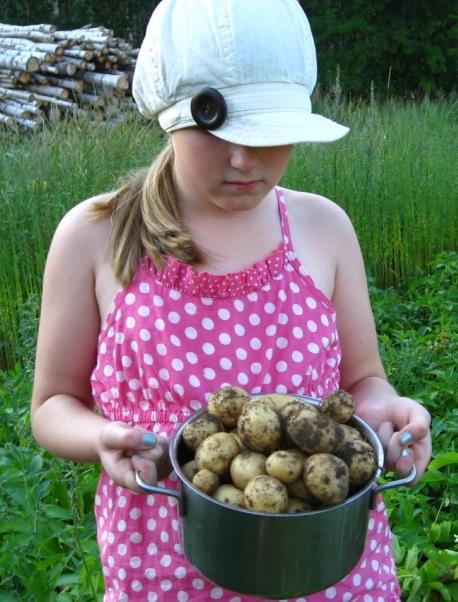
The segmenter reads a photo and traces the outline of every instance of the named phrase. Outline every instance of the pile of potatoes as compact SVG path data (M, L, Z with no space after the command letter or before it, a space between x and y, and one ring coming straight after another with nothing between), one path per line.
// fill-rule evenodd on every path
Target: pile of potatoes
M305 512L340 503L356 491L372 477L376 468L376 456L372 446L357 429L347 424L354 414L354 403L350 394L340 389L331 394L318 407L290 395L268 394L252 397L240 387L226 386L211 394L206 411L187 424L182 433L183 442L194 454L194 458L182 466L183 474L199 489L222 503L258 512L275 513L292 513Z

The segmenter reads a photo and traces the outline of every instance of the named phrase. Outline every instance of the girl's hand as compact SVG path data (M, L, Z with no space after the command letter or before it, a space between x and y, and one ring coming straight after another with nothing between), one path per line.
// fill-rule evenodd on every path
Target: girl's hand
M394 470L402 476L407 476L414 463L417 471L417 477L415 482L419 480L426 468L431 456L431 438L429 429L431 421L430 413L417 402L409 398L403 397L390 397L385 403L371 402L361 404L357 412L359 416L374 428L378 435L385 451L385 469Z
M162 437L156 437L149 430L130 427L122 422L110 422L101 430L97 447L101 463L107 473L117 485L128 488L136 492L142 492L135 480L135 471L139 472L143 480L151 484L156 484L158 480L165 478L171 471L168 454L169 441Z

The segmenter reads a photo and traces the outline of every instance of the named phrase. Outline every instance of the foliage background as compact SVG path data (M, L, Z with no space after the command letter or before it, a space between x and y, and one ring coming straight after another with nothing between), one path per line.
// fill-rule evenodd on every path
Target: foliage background
M388 89L392 92L405 95L434 94L451 91L455 85L458 50L458 4L451 0L379 0L375 2L368 0L299 0L309 18L318 51L320 85L326 90L333 84L338 66L343 88L355 95L366 95L371 81L378 95L384 96ZM117 36L124 37L138 46L142 38L150 15L159 0L117 0L115 11L111 0L98 0L92 3L85 0L3 0L1 21L14 24L52 23L64 29L77 28L89 23L112 28Z

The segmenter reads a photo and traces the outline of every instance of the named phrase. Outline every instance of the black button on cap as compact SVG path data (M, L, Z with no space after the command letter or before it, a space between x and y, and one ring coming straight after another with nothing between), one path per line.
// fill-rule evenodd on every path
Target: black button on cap
M202 128L209 130L214 130L221 126L225 121L227 114L227 106L224 98L222 94L214 88L206 87L194 95L191 100L191 113L197 125Z

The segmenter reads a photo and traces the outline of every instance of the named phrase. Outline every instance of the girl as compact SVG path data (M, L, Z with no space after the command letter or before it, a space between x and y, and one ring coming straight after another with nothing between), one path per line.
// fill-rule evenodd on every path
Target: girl
M360 250L350 220L336 204L317 195L279 188L294 143L333 141L345 135L348 129L311 112L310 97L316 78L315 50L308 22L296 0L163 0L153 15L140 52L134 80L134 95L142 114L157 118L169 135L169 143L150 168L117 191L84 201L65 215L54 236L46 266L32 408L33 433L39 443L53 453L73 461L102 463L103 469L95 501L98 540L106 586L104 601L243 601L249 597L223 590L200 575L182 553L176 507L167 497L139 494L134 471L151 483L162 479L168 488L178 486L168 464L168 441L179 423L204 404L213 390L228 384L239 385L252 394L276 391L322 398L340 386L354 394L358 414L377 431L386 450L387 466L405 475L414 463L421 476L430 457L429 414L415 401L399 396L386 380L380 360ZM307 597L307 602L328 600L394 602L400 595L390 548L390 533L382 500L371 514L365 551L355 569L340 582L322 592Z

